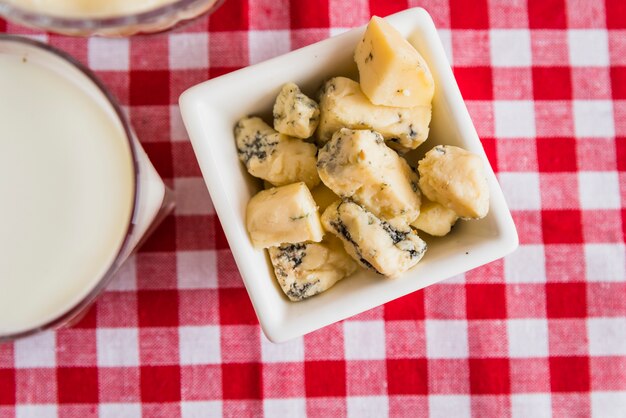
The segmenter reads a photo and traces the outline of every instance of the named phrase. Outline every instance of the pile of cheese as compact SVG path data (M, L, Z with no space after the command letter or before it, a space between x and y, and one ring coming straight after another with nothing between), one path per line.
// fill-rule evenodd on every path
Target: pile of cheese
M395 277L416 265L423 257L427 247L414 228L435 236L445 236L457 220L484 217L488 212L489 194L481 158L458 147L439 145L430 150L420 162L416 174L403 156L423 143L428 137L434 86L433 77L424 59L394 28L381 18L373 17L355 51L354 57L358 67L360 83L341 76L326 81L319 95L319 103L308 97L293 83L284 84L277 98L273 110L273 128L258 117L245 117L236 124L235 135L239 157L250 174L265 181L266 189L253 196L247 207L246 224L254 247L268 249L278 282L290 300L299 301L324 291L351 274L360 266L388 277Z

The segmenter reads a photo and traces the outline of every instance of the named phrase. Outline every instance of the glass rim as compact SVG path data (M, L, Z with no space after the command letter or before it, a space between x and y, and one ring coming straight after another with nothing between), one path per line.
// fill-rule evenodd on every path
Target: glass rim
M121 125L128 145L132 163L133 185L134 189L130 214L127 227L123 238L118 245L117 253L106 270L86 294L77 302L66 311L42 324L27 330L6 334L0 334L0 344L18 339L61 326L76 318L85 309L91 305L109 283L117 270L124 262L131 246L131 239L135 230L139 211L140 175L138 153L135 143L134 134L131 126L116 98L112 94L105 85L90 69L66 52L34 39L19 36L0 33L0 43L11 42L39 49L46 53L56 56L75 68L92 83L95 88L103 94Z
M6 18L38 27L52 30L73 31L87 31L91 33L103 30L108 30L152 23L162 17L171 15L211 0L176 0L149 10L116 16L90 17L67 17L44 13L17 6L4 0L0 0L0 15ZM226 0L214 0L214 2L203 14L218 7Z

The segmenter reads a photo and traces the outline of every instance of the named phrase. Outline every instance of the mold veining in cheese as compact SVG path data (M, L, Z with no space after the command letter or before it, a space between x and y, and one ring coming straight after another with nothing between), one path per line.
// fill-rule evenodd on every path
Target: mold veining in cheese
M319 121L319 108L316 102L302 93L297 85L291 82L285 84L277 97L273 108L274 128L280 133L303 139L311 137L318 125Z
M315 145L277 132L268 125L259 117L244 117L235 125L235 136L239 159L245 164L248 171L251 175L267 181L276 186L280 186L302 181L306 183L308 187L313 187L319 183L319 177L315 166L317 149Z
M340 200L329 206L322 215L322 222L325 229L339 237L343 242L346 251L365 268L371 269L385 276L396 277L418 263L424 255L427 247L425 242L419 238L416 232L407 226L403 227L394 225L377 217L354 202L347 200Z
M274 268L277 281L286 295L293 301L302 300L327 290L337 282L353 273L357 268L356 262L346 253L340 240L329 234L320 243L307 242L292 244L285 244L269 248L269 254Z
M416 219L420 210L420 193L417 186L418 177L405 160L393 150L386 146L380 134L370 130L354 130L343 128L334 134L332 139L319 151L317 164L320 177L325 185L342 198L350 198L377 216L390 220L396 220L408 224Z

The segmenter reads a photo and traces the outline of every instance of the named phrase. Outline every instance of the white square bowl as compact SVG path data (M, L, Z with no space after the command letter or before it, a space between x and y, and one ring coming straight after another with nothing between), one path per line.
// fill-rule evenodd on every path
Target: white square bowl
M442 239L427 239L429 248L421 262L399 278L388 279L364 270L341 281L328 291L307 300L295 303L288 300L276 282L271 264L265 252L253 248L245 227L245 212L248 201L260 188L260 182L250 176L238 159L233 130L237 120L246 115L260 115L270 122L273 102L283 83L293 81L312 97L326 79L340 75L356 78L358 74L353 59L353 51L364 31L362 27L275 58L202 83L187 90L180 98L180 109L212 200L264 333L272 342L280 342L297 337L500 258L512 252L518 245L517 233L510 213L463 101L432 19L422 8L412 8L388 17L388 21L404 35L426 59L433 74L436 86L429 139L418 150L422 154L436 144L458 145L484 157L491 196L489 216L477 221L459 221L452 233Z

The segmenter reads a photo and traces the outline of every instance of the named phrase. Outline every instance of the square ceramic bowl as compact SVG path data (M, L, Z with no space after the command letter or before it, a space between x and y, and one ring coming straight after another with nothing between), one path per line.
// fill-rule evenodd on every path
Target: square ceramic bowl
M266 251L253 249L245 225L245 212L248 201L261 187L260 181L252 178L238 159L233 130L237 120L246 115L260 115L271 124L271 109L282 84L292 80L313 98L325 79L340 75L356 78L358 74L353 59L353 52L365 29L361 27L284 55L199 84L186 91L180 98L180 109L207 186L242 277L263 330L270 341L280 342L297 337L500 258L512 252L519 243L514 223L466 108L432 19L424 9L412 8L388 17L388 21L404 35L425 58L433 74L436 87L433 108L430 137L413 156L414 160L436 144L458 145L484 157L491 196L489 216L477 221L460 221L446 238L428 239L429 248L421 262L399 278L387 279L368 271L363 270L341 281L326 292L301 302L289 302L277 283Z

